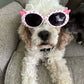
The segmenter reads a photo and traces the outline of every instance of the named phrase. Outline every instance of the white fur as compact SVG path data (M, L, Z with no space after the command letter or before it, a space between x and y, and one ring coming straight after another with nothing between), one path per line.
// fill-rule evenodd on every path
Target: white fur
M37 34L39 34L37 33L43 30L46 30L50 32L52 34L49 40L47 41L50 43L54 45L55 46L57 44L60 30L60 27L59 29L55 28L54 28L45 21L47 20L44 20L43 24L36 28L32 30L30 30L32 34L32 42L33 46L32 50L30 50L26 48L27 50L25 54L25 56L23 60L22 69L21 76L22 74L22 84L38 84L37 82L38 78L37 73L37 66L39 63L39 59L44 59L45 56L44 55L42 52L41 53L38 47L37 47L42 41L38 36ZM73 84L72 81L71 76L70 78L70 73L66 65L66 60L64 59L63 58L65 50L66 49L60 50L54 50L54 49L50 51L46 56L49 58L47 63L45 65L49 71L50 73L51 79L52 77L52 82L56 84ZM55 10L59 9L63 9L63 10L66 8L60 5L59 4L58 0L31 0L28 2L30 3L26 5L26 10L32 10L36 11L40 13L44 16L48 16L47 15Z
M38 65L39 59L41 59L42 56L40 54L37 49L33 48L33 50L29 51L29 49L26 53L25 51L25 57L24 57L22 65L23 65L22 70L22 74L21 72L22 78L22 84L37 84L37 70L36 66Z
M47 56L49 57L48 62L46 65L47 69L49 70L51 75L50 75L52 79L52 82L56 84L73 84L72 81L71 76L70 78L70 73L66 64L66 60L63 58L65 50L65 49L61 50L56 50L53 52L54 51L50 52L51 53Z

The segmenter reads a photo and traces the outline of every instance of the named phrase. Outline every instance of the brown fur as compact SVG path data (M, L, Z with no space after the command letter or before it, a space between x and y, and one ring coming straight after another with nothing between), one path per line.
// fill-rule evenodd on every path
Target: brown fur
M26 47L30 49L31 47L31 34L28 28L26 28L22 23L19 28L19 32L18 32L20 36L21 39L26 43Z
M69 44L73 39L74 38L72 34L69 34L67 31L66 33L64 29L61 29L59 36L59 38L57 46L58 49L62 49L66 47L65 46Z

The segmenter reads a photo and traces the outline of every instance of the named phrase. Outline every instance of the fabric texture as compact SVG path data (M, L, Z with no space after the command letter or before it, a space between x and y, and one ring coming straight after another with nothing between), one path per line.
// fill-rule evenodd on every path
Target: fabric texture
M27 4L29 0L16 0L20 5L21 3L21 6L25 8L26 2Z
M1 9L0 10L0 67L2 71L3 71L6 65L7 64L10 57L16 48L17 42L18 44L18 39L17 28L19 27L20 23L20 16L19 11L23 8L16 2L14 2L5 7Z
M3 84L3 78L4 80L3 75L3 73L0 68L0 84Z
M74 41L72 41L66 48L65 58L66 57L71 57L84 56L84 45L80 45L78 44Z

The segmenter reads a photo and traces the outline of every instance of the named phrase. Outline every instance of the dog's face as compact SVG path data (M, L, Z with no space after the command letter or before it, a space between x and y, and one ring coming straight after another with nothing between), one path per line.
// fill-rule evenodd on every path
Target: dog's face
M51 48L55 46L57 44L60 30L60 28L56 28L51 26L45 21L46 22L42 22L44 23L40 25L40 26L33 29L29 29L32 35L31 38L32 44L37 46L37 47L41 49L46 48Z
M23 40L27 43L25 44L28 45L29 47L29 45L38 47L39 49L43 49L47 48L45 49L56 47L57 43L58 43L59 35L61 28L58 28L54 27L48 23L46 19L44 19L42 23L42 24L37 27L33 28L29 28L25 27L22 29L20 27L19 32L19 33L22 39ZM65 10L65 7L61 6L59 3L54 0L50 1L52 0L46 0L48 1L44 0L39 0L42 2L37 2L33 4L32 3L33 7L32 6L28 4L26 7L26 10L30 11L28 10L33 10L38 12L44 16L46 17L47 15L55 10L61 9L59 10ZM67 38L66 42L68 40ZM39 3L38 5L36 4Z
M37 46L37 47L41 49L46 48L51 48L55 46L57 45L55 44L57 44L60 31L60 28L56 28L50 25L49 24L45 19L42 24L39 26L35 28L31 29L29 29L32 35L31 38L32 38L31 41L32 39L32 44ZM64 9L62 10L66 9L60 5L54 0L50 1L50 0L45 1L45 0L42 1L42 0L39 1L41 2L37 2L39 3L36 7L36 4L33 5L34 9L31 10L37 11L42 14L42 15L46 17L47 15L55 10L60 9ZM28 9L27 5L26 8L27 9ZM48 5L50 6L47 6Z

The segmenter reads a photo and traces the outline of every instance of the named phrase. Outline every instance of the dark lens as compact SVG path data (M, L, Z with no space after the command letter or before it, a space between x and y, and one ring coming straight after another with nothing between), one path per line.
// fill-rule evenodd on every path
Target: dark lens
M61 25L65 22L65 18L66 18L65 14L64 14L60 12L59 13L55 13L53 14L49 17L49 21L52 25L56 26L60 26Z
M40 25L42 21L42 17L41 16L37 14L31 13L32 14L28 14L25 18L26 23L30 26L35 27Z

